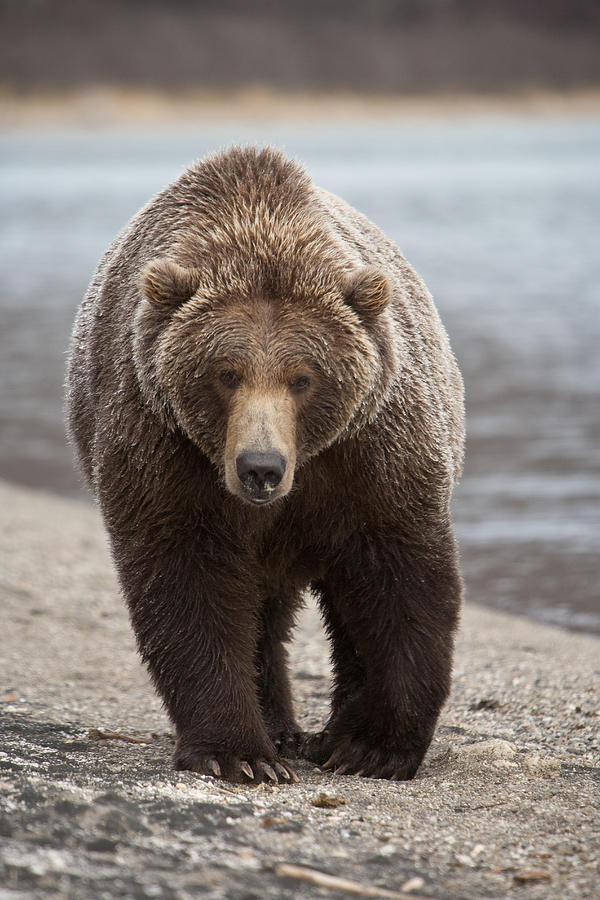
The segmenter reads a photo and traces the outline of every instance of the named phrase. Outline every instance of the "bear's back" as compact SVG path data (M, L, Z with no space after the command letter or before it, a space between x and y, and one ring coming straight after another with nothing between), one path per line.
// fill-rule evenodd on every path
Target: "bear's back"
M412 413L414 425L421 421L425 430L433 428L438 431L438 447L446 451L453 480L457 480L461 474L464 445L464 391L462 378L447 335L431 295L423 281L404 257L396 244L369 219L336 195L316 187L315 194L337 237L359 257L360 263L379 267L389 275L393 285L390 313L393 318L399 361L397 390L390 414L392 418L406 420L407 409Z

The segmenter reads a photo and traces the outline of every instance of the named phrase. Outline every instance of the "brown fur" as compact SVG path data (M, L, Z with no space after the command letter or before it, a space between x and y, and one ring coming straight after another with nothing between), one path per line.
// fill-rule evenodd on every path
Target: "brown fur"
M425 752L450 685L453 638L460 604L461 584L449 511L451 488L460 471L464 433L461 379L430 295L398 250L375 226L338 198L314 187L301 168L275 151L234 148L193 165L136 216L108 250L82 304L73 335L68 383L69 428L88 482L99 500L140 650L177 730L176 766L238 779L246 777L290 779L279 755L299 745L284 652L303 589L317 592L331 641L334 676L331 717L325 731L304 741L301 752L340 771L387 778L412 778Z

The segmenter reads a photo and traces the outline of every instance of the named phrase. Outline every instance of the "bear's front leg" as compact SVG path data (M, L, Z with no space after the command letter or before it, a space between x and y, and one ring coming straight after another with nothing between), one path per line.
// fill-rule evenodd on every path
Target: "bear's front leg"
M115 561L130 610L139 649L178 733L174 760L176 768L212 775L234 781L256 781L289 782L297 780L291 768L281 761L265 727L257 694L255 662L260 601L257 589L240 566L240 553L191 522L163 519L141 534L138 527L122 530L110 528Z
M406 545L388 538L362 538L360 552L355 548L330 569L322 585L321 605L333 608L328 620L339 624L331 629L336 690L331 718L326 733L306 742L306 756L340 774L358 774L368 777L404 780L413 778L431 741L439 714L450 688L454 635L457 624L462 590L453 536L450 531L443 542Z

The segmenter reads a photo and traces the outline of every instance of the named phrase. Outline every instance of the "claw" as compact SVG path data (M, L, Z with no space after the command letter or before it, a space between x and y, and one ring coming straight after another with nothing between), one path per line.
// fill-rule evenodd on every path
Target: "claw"
M335 766L333 755L320 767L323 769L328 770L336 767Z
M250 780L254 780L254 773L251 767L247 761L243 760L240 763L240 768L247 776Z
M289 771L280 763L276 762L274 766L277 775L286 780L291 780L291 776Z
M260 766L269 779L273 782L277 784L279 783L276 773L270 765L264 762L261 762Z
M212 774L217 778L221 777L221 769L219 764L216 759L210 759L207 763L207 767Z

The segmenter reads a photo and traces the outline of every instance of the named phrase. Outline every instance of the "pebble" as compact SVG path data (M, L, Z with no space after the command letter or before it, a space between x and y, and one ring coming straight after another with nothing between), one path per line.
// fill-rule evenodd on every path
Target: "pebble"
M543 777L553 777L560 773L561 768L561 764L560 760L552 757L543 757L537 754L532 753L527 755L524 759L524 767L533 775Z
M403 884L400 888L401 892L408 893L419 890L423 889L425 886L425 880L418 876L417 876L410 879Z
M531 868L533 869L520 869L514 876L515 881L523 883L539 881L550 880L550 873L545 870Z
M516 755L516 749L515 745L507 741L499 739L491 739L463 746L459 749L464 755L474 757L489 757L495 759L510 759Z

